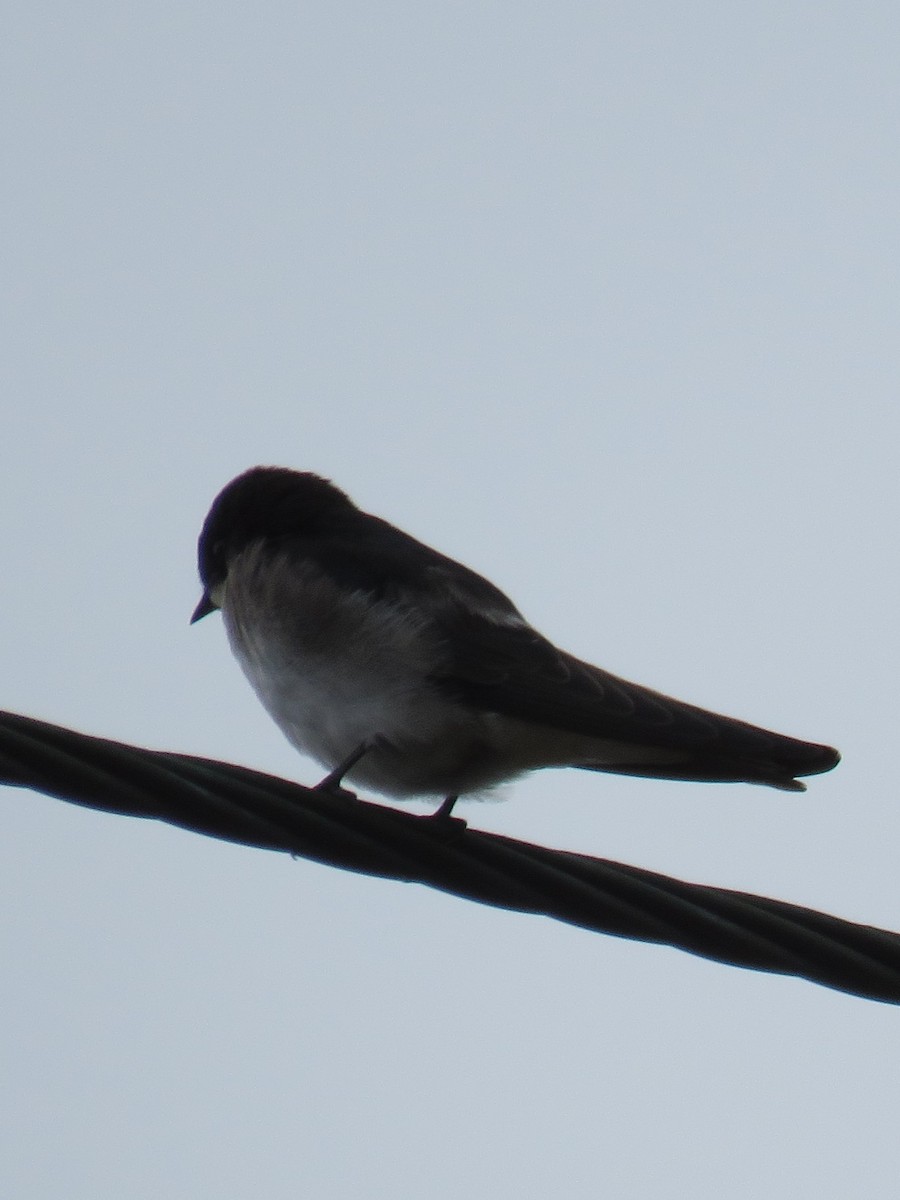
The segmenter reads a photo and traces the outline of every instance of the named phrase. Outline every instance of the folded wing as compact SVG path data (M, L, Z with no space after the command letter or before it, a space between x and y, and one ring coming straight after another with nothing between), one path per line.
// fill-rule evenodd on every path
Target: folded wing
M747 781L794 791L806 790L796 777L828 771L839 761L839 753L830 747L795 739L690 705L615 676L557 649L523 622L489 620L475 612L458 608L443 621L447 658L435 681L449 694L480 709L598 739L598 760L575 764L588 769L649 777L706 781Z

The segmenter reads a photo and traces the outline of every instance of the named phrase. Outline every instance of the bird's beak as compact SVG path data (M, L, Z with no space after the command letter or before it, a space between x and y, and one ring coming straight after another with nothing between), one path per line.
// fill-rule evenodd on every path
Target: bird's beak
M213 602L208 592L205 590L190 619L190 624L193 624L217 609L218 606Z

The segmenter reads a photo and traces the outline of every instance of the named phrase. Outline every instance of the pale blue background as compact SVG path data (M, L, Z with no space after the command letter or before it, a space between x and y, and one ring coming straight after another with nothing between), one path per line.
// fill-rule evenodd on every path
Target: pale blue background
M193 541L213 494L246 465L275 462L330 474L362 504L491 576L544 631L577 654L678 696L842 748L846 762L799 797L751 787L683 785L547 772L509 789L507 803L467 808L476 825L705 882L769 894L900 930L897 684L898 213L900 209L900 11L894 3L218 3L102 4L89 1L10 10L0 49L4 132L0 705L102 735L238 761L312 782L319 773L284 743L231 662L218 618L187 627L197 597ZM0 1193L14 1198L420 1198L840 1198L897 1193L900 1012L795 981L759 975L464 902L6 790L2 795Z

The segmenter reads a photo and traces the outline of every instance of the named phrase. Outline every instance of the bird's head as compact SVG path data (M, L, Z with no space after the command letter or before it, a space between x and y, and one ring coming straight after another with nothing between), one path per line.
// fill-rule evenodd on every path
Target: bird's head
M222 606L229 565L234 557L254 542L265 539L275 541L292 536L313 535L323 522L342 512L355 507L346 495L326 479L311 473L295 471L287 468L258 466L250 469L231 481L216 497L204 522L198 541L198 567L203 593L191 619L192 624Z

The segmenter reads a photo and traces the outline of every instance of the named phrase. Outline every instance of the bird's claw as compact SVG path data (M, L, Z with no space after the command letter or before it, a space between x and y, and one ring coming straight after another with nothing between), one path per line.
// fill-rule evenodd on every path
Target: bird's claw
M368 753L387 741L380 735L375 735L360 744L311 790L318 792L325 792L351 799L357 799L356 793L349 789L342 786L342 781L345 775Z
M439 829L443 832L462 832L468 828L467 822L461 818L453 817L451 814L458 797L454 795L446 798L434 813L421 818L434 828Z

